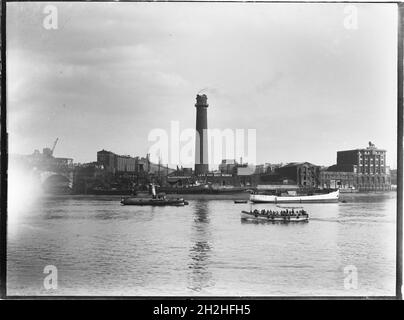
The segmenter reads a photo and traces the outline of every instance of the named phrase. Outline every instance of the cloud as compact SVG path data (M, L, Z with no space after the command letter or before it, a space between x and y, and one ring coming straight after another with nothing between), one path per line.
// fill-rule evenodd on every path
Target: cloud
M195 95L200 91L207 94L209 103L209 125L216 128L257 128L259 161L288 161L290 155L281 145L288 145L290 150L299 149L303 158L314 157L320 163L331 164L339 147L337 137L333 146L318 136L338 137L343 141L351 140L355 148L369 141L372 127L383 128L379 145L388 149L393 160L395 132L391 125L395 120L396 26L394 5L373 6L359 5L361 20L359 29L348 34L343 27L343 4L317 5L296 4L210 3L54 3L58 10L59 29L50 31L42 27L44 3L8 3L7 36L7 70L9 129L14 141L9 148L24 153L53 140L55 135L63 137L65 153L79 161L92 161L98 148L106 147L126 153L122 140L134 154L148 149L147 134L152 128L167 127L170 120L180 121L182 127L193 127ZM305 137L309 147L302 151L300 137ZM298 131L283 132L285 126Z

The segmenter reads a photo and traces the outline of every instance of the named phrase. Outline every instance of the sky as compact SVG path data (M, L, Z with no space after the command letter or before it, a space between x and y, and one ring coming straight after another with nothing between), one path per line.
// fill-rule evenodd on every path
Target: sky
M178 122L181 130L195 127L195 99L197 92L208 95L208 124L210 129L256 129L256 163L282 163L304 161L327 166L336 163L336 151L366 147L371 140L376 146L387 150L387 164L396 169L397 54L397 17L395 4L357 4L357 29L347 29L344 23L346 19L345 4L191 3L150 3L54 3L57 10L57 29L48 30L44 26L44 7L52 3L7 3L7 93L9 153L30 154L33 150L51 146L59 136L54 156L73 158L75 162L96 162L96 152L104 148L120 154L145 156L152 144L148 135L156 128L166 129L170 138L172 121Z

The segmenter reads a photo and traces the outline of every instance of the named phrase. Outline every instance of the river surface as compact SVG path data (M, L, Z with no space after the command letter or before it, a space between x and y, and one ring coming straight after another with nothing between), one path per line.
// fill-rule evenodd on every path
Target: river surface
M396 193L382 193L342 195L347 203L305 204L304 208L310 213L310 222L282 224L242 222L239 211L251 209L249 204L235 204L230 200L190 200L187 207L150 207L120 206L118 196L45 196L28 203L10 202L8 217L8 262L7 295L86 295L185 296L192 295L213 296L336 295L352 296L359 295L395 295ZM50 265L56 267L57 275L53 290L43 284L50 282L43 269ZM275 209L275 205L254 205L255 209ZM52 278L56 274L52 268Z

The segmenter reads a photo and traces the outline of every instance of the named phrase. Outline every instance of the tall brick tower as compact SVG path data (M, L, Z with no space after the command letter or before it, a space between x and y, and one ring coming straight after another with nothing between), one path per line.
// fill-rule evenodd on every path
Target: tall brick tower
M208 148L207 125L207 110L208 106L207 101L207 97L205 94L201 95L198 94L196 97L196 102L195 106L197 111L196 114L196 130L195 153L195 175L206 174L208 171Z

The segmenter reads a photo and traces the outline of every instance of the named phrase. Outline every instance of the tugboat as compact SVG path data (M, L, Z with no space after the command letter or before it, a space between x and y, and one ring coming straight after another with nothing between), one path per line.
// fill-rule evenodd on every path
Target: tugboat
M309 220L309 216L307 212L301 207L279 207L285 210L264 210L266 209L258 210L258 209L247 211L241 211L241 219L244 220L265 221L272 222L306 222Z
M143 198L131 197L121 198L121 204L124 205L150 206L181 206L188 205L188 202L186 201L182 198L166 198L166 196L162 194L156 195L156 193L154 185L152 185L152 197L150 198Z

